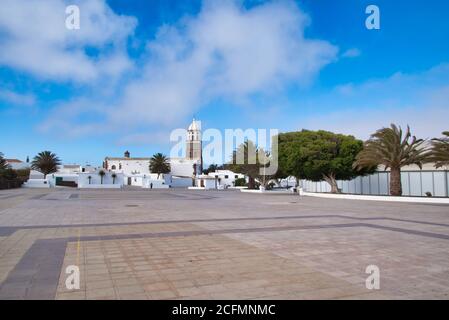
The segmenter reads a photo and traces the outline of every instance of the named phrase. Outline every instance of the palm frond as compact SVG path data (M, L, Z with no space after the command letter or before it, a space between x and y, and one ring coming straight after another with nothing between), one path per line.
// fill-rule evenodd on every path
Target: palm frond
M425 144L426 140L418 139L412 136L409 125L404 133L400 126L396 126L394 123L388 128L383 128L376 131L364 145L364 149L357 155L356 160L352 166L357 169L382 165L386 168L400 168L409 165L416 165L422 168L422 164L429 160L429 150Z
M44 174L45 175L53 173L57 171L58 167L61 163L59 158L53 153L49 151L44 151L42 152L41 152L33 158L33 160L31 164L31 168Z
M435 163L435 167L438 168L445 166L449 166L449 131L444 131L446 132L443 132L444 137L432 139L432 151L431 158Z

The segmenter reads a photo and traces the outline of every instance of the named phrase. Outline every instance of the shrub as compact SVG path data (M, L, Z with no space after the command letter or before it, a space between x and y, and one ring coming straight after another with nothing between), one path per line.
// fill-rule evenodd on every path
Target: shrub
M14 170L9 168L0 171L0 177L2 177L7 180L12 180L17 178L17 172Z
M24 180L19 177L18 176L16 171L12 169L9 168L7 169L0 170L0 189L20 188L24 181Z
M235 179L235 186L238 187L245 186L247 185L246 182L245 178L239 178Z

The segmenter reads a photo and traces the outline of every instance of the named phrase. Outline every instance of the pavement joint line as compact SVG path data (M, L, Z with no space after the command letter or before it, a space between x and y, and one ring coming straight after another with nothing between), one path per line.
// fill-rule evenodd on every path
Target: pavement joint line
M185 231L133 234L105 235L95 236L73 237L46 239L38 239L33 244L9 273L7 277L0 286L0 299L7 299L11 298L22 299L33 299L37 297L40 299L54 299L56 296L57 286L59 282L59 278L68 242L113 240L119 240L153 238L230 234L240 233L263 232L306 230L334 228L368 227L371 228L441 239L449 240L449 235L439 234L386 226L364 223L348 223L344 224L337 224L317 225L250 228ZM46 276L44 283L39 282L43 274ZM45 286L45 290L40 290L39 285ZM48 270L54 271L49 275Z
M106 227L121 226L144 225L160 224L183 223L221 222L244 221L280 220L299 219L322 218L337 218L357 220L363 221L380 220L403 222L445 227L449 227L449 224L437 223L425 221L414 220L383 217L369 217L365 218L342 215L337 215L314 215L292 216L253 217L233 218L211 219L192 219L170 220L147 221L141 222L108 223L88 224L42 225L20 226L0 226L0 236L8 236L18 230L37 229L67 228L86 227Z
M23 196L24 194L25 193L20 193L18 194L10 194L2 195L0 198L0 200L13 198Z
M80 249L80 239L81 229L79 229L78 232L77 250L77 266L79 266Z

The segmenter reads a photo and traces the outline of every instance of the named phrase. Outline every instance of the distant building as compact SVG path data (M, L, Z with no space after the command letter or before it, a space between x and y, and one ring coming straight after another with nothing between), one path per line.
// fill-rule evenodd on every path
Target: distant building
M160 176L158 180L166 180L166 183L175 186L187 186L192 185L192 178L202 172L202 154L201 131L201 122L194 119L188 127L186 141L186 156L183 158L168 158L171 169L170 174ZM128 150L126 150L123 157L106 157L103 164L104 169L117 173L122 173L125 178L125 184L129 185L144 186L146 180L151 179L156 180L158 176L153 173L149 169L151 157L139 157L133 158ZM158 183L153 181L153 185ZM147 182L151 185L152 182Z
M10 166L10 168L15 170L26 169L30 168L30 164L28 162L24 162L20 160L16 159L5 159L6 163Z
M150 170L149 167L151 158L147 157L143 157L131 158L129 150L125 152L123 157L106 157L103 165L105 169L116 172L123 173L127 175L150 174Z
M216 178L218 186L222 186L225 188L230 187L234 187L235 185L235 180L238 179L244 178L246 177L242 174L238 173L234 173L233 171L229 170L217 170L214 172L207 173L209 177Z

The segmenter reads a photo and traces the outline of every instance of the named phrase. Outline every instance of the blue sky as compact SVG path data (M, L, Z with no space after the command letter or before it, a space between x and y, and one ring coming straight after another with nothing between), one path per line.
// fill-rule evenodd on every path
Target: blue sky
M148 156L158 151L170 153L169 133L173 129L187 126L193 116L201 120L204 128L276 128L282 131L303 129L324 129L350 134L365 140L375 130L392 122L405 126L409 124L417 135L423 138L437 136L448 128L449 108L449 2L440 0L416 1L307 0L295 1L196 1L153 0L67 1L59 0L23 1L4 0L0 14L0 123L2 135L0 150L9 158L25 159L43 150L55 151L65 163L100 164L105 156L121 155L127 149L135 156ZM80 6L81 30L66 30L65 25L65 7L70 3ZM380 30L365 29L366 8L370 3L380 7Z

